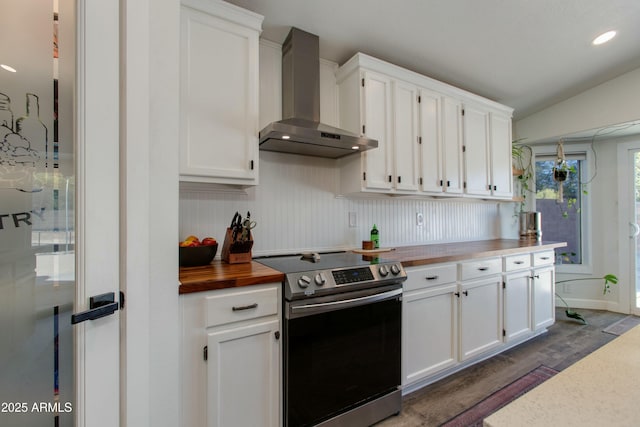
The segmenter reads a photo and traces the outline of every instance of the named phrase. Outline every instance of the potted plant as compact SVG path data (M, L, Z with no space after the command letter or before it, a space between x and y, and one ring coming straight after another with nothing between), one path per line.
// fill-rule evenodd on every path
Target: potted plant
M520 211L523 211L527 195L531 191L529 187L533 177L533 167L531 162L532 156L532 150L530 146L520 143L524 139L519 139L512 142L512 172L516 179L516 200L520 202Z
M565 181L569 175L570 169L567 165L566 161L562 160L557 162L556 165L553 169L554 176L554 180L561 183Z
M575 281L600 279L604 280L603 291L603 295L609 293L611 289L611 284L618 284L618 278L613 274L607 274L600 278L579 278L556 281L556 285L560 283L565 283ZM578 320L584 324L587 324L585 318L579 313L571 309L565 300L557 293L554 294L566 305L565 313L567 317L572 318Z

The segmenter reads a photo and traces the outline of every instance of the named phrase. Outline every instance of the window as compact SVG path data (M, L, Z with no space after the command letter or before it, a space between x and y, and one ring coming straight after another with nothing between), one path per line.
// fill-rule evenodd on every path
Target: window
M565 181L559 182L558 176L554 176L554 167L556 163L555 146L535 149L535 210L541 213L543 240L558 241L567 241L567 247L556 249L556 261L559 271L570 272L588 272L590 261L588 250L588 229L587 225L588 211L588 201L585 178L589 176L588 171L588 162L586 151L570 151L573 147L564 147L566 162L569 171Z

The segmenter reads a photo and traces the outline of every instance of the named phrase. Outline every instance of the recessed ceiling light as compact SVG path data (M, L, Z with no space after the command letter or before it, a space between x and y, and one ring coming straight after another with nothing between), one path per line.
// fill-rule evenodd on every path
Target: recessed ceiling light
M1 68L7 70L5 71L13 72L13 73L17 72L17 70L10 66L5 64L0 64L0 66Z
M616 36L616 31L611 30L613 31L608 31L598 36L593 40L592 44L595 45L600 45L605 43L609 41Z
M283 139L287 140L291 138L290 137L289 135L283 135L282 138Z
M353 150L358 150L359 148L359 146L355 145L350 148Z

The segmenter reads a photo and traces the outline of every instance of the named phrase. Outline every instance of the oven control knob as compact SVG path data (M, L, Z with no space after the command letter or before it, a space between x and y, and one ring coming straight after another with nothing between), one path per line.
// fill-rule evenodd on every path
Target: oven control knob
M391 267L391 273L394 275L396 275L400 273L400 268L395 264L394 263Z
M297 282L300 288L307 288L311 282L311 278L305 275L304 275L300 277Z
M389 271L386 265L381 265L378 270L380 275L383 277L385 277L388 275Z
M320 273L315 276L315 282L317 286L323 286L326 282L326 278L324 274L325 273Z

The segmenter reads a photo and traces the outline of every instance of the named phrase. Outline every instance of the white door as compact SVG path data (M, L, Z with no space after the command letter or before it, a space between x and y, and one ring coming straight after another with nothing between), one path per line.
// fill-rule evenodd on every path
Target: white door
M378 149L366 151L363 156L366 174L366 185L367 189L384 190L390 190L392 186L391 164L390 159L392 152L391 115L391 80L383 75L371 72L364 72L363 76L365 83L363 99L363 115L362 122L364 123L363 134L378 141Z
M118 210L118 134L118 56L118 1L96 1L55 0L36 2L5 0L0 15L0 64L0 177L0 373L0 426L117 426L119 422L119 310L112 315L71 326L72 313L87 310L90 296L112 292L118 300Z
M619 279L620 305L623 310L628 304L630 313L640 316L640 179L640 141L619 144L618 150L619 178L619 222L620 226L619 239Z
M395 188L401 191L418 191L418 160L417 151L418 147L417 132L418 109L417 94L417 88L412 85L397 81L394 81L392 86L393 100L393 132Z

